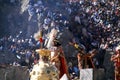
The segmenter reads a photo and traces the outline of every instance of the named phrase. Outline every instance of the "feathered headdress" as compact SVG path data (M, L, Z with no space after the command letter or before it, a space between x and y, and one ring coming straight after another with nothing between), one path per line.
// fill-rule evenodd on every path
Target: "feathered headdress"
M46 47L49 48L51 47L54 39L55 39L58 32L57 30L53 28L50 33L49 35L49 39Z

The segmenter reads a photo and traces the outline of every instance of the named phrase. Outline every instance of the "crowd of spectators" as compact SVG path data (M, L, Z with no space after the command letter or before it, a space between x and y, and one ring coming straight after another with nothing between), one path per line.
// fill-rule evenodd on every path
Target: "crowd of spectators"
M93 49L97 49L99 52L97 57L100 57L96 60L98 60L97 65L99 64L99 67L103 67L103 59L105 54L105 50L109 48L112 50L114 50L114 46L115 47L120 44L120 18L119 20L120 14L120 4L119 0L80 0L75 2L74 0L66 0L61 1L53 0L29 0L28 8L29 18L28 20L30 21L34 21L38 22L38 26L42 29L47 33L49 33L52 28L56 28L58 31L62 31L66 29L70 30L73 34L77 42L83 45L84 45L86 53ZM11 36L7 37L8 38L5 37L0 39L0 50L8 50L14 53L26 54L26 58L27 57L32 54L35 54L34 50L39 46L39 43L35 41L34 40L32 37L29 39L20 38L18 37L14 38Z
M33 63L37 63L37 62L39 58L38 52L37 54L35 51L36 49L40 47L40 43L36 41L31 37L29 39L23 38L22 38L21 34L22 36L22 31L20 31L20 33L16 35L12 36L13 35L9 36L6 36L0 39L0 53L14 54L16 58L16 59L13 63L9 62L7 62L7 64L14 65L28 66L30 68L32 67Z
M88 0L90 1L81 0L78 2L72 2L72 0L68 1L55 1L51 0L49 1L35 0L30 0L28 10L29 16L30 14L29 20L33 20L32 19L32 17L38 16L35 18L33 18L35 21L35 19L41 24L40 27L41 27L49 32L50 29L54 27L61 31L65 28L65 29L68 28L74 35L76 39L79 39L79 42L83 44L86 48L86 51L92 50L90 49L94 47L100 48L102 45L103 44L108 44L110 48L111 46L112 48L114 47L119 43L120 39L119 40L120 32L120 19L119 21L120 13L120 8L119 1L117 0L101 0L103 1L95 0ZM45 3L46 1L46 5ZM53 1L53 4L52 2ZM50 4L51 3L51 6ZM50 5L47 5L48 4Z

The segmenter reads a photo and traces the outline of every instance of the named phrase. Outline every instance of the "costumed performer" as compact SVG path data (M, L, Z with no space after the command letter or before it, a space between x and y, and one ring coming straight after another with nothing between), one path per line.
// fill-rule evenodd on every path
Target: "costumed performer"
M120 80L120 45L118 46L117 46L115 50L115 54L111 56L111 61L115 62L114 63L115 69L115 80Z
M60 78L65 74L66 74L69 80L70 80L69 73L68 72L68 68L65 57L62 47L60 43L57 39L54 39L53 42L53 46L57 49L54 50L54 54L51 59L51 62L57 67L60 72L59 78Z

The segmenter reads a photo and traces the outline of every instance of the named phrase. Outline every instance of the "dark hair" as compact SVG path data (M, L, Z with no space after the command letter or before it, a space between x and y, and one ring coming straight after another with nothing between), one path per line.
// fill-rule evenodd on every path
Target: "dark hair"
M60 41L59 43L58 39L54 39L53 42L54 42L54 46L58 47L61 46Z

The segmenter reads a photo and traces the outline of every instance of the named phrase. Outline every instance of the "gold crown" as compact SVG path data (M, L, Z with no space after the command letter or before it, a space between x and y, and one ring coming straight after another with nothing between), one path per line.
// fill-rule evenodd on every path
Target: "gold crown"
M37 49L36 52L40 54L38 55L45 56L50 56L51 51L47 49Z

